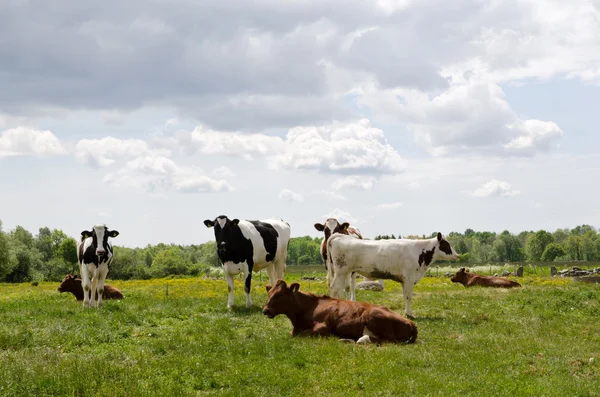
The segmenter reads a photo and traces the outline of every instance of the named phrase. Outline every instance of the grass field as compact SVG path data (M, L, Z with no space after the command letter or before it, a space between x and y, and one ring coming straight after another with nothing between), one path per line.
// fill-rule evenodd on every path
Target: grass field
M301 339L290 337L291 324L286 317L269 320L260 313L266 299L264 275L255 278L253 284L254 307L246 310L241 280L236 280L236 309L226 310L226 283L222 280L190 278L141 281L109 282L122 290L126 297L123 301L107 301L101 310L83 310L73 296L56 292L57 283L23 284L0 284L0 396L193 396L197 395L252 396L378 396L600 396L600 285L574 283L569 279L528 274L519 280L524 288L513 290L469 289L451 283L446 277L425 277L415 288L413 303L419 334L416 345L360 346L340 343L335 338ZM399 284L388 281L384 292L357 292L358 299L381 304L403 313L404 305ZM299 280L301 275L315 275L322 280L300 280L302 290L325 293L322 267L296 269L288 268L287 281Z

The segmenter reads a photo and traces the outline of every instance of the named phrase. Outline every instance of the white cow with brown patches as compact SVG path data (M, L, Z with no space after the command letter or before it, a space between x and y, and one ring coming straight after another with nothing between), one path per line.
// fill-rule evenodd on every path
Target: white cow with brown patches
M332 275L327 265L327 244L329 237L335 233L338 233L348 235L357 239L363 239L362 235L357 228L346 223L340 224L338 220L334 218L328 218L324 224L318 223L314 224L315 229L324 233L324 238L321 244L320 250L327 272L327 285L330 287ZM355 293L356 274L353 274L351 279L350 294L350 299L356 301Z
M328 238L327 249L327 256L328 266L333 275L330 288L331 297L340 298L351 282L352 274L357 273L367 277L379 279L390 279L401 283L405 300L405 313L407 317L414 318L410 305L413 287L425 274L430 265L436 260L458 260L458 255L441 233L437 233L436 237L430 239L360 240L343 234L335 233Z

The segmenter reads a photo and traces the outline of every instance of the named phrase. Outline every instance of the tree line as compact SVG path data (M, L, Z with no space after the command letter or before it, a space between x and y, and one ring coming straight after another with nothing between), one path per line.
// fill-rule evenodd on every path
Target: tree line
M531 261L535 262L570 261L600 261L600 235L597 229L587 224L570 229L559 229L551 233L543 230L536 231L524 231L516 235L506 231L499 234L492 232L477 232L469 228L463 233L453 232L445 236L460 255L462 262L478 263ZM0 282L47 281L59 281L68 273L78 273L76 240L58 229L40 228L35 235L20 225L9 231L4 231L0 220ZM110 279L146 279L171 275L192 275L209 274L220 266L214 240L198 245L157 244L139 248L114 246L115 254L109 275ZM287 264L292 266L322 264L320 252L321 237L292 237L289 242ZM419 238L434 237L436 233L426 236L405 235L404 238ZM375 239L401 238L393 235L377 235Z

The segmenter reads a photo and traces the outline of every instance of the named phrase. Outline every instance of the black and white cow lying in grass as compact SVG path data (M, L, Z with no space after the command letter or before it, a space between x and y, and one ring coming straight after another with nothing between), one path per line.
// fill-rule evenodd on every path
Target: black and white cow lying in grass
M77 242L77 253L84 295L83 302L83 307L98 307L102 305L102 298L104 290L105 279L109 271L109 267L113 259L113 247L108 237L116 238L120 233L115 230L110 230L103 224L98 224L93 227L91 231L85 230L81 232L81 237Z
M401 283L405 300L405 312L407 317L414 318L410 304L413 286L424 276L429 266L436 260L457 260L459 256L440 232L435 238L427 239L360 240L343 234L335 233L328 239L328 267L332 280L330 291L332 297L339 298L349 286L353 272L375 279L390 279Z
M234 283L233 277L241 272L244 273L246 300L246 306L249 307L253 304L250 295L252 272L257 272L266 269L271 285L275 285L276 281L284 277L286 266L287 251L291 230L289 224L278 218L255 221L251 221L235 219L231 220L226 216L222 215L213 220L205 220L204 224L210 228L214 228L218 256L223 265L228 285L228 308L232 307L234 303L234 297L233 293Z

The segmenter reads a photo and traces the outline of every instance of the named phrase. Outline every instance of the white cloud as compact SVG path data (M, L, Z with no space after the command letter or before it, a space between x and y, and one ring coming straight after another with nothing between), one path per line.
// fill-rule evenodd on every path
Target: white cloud
M100 139L83 139L78 142L75 147L75 155L78 161L93 167L106 167L112 165L119 159L126 159L138 157L144 155L164 155L169 153L166 149L157 150L151 150L145 141L138 139L121 139L108 136Z
M521 134L503 146L509 151L513 151L517 153L533 153L537 150L543 150L547 151L553 148L556 144L557 140L563 135L563 132L557 124L553 122L547 122L536 120L525 120L514 125L510 125L509 128L519 129Z
M290 130L286 136L285 147L283 151L276 156L274 167L293 169L316 170L327 173L356 174L394 174L404 171L404 162L396 150L388 143L382 130L371 127L369 119L362 119L356 122L343 124L339 123L318 127L296 127Z
M323 215L324 220L325 219L332 218L336 218L340 223L347 222L348 222L352 225L356 225L360 223L359 219L353 216L348 212L344 210L339 208L335 208L327 214Z
M519 155L530 156L553 149L563 134L559 126L552 121L524 120L518 117L505 99L503 90L496 84L471 80L454 86L439 95L433 96L412 91L393 90L389 92L370 91L359 101L372 109L379 109L407 123L409 130L413 132L416 142L425 148L432 155L452 156L478 153L500 155ZM397 98L398 94L403 96L403 104Z
M250 160L256 157L262 157L273 154L283 149L283 140L278 137L261 134L246 134L239 132L224 132L208 129L202 126L198 126L190 133L178 133L177 138L181 146L190 153L198 153L206 155L217 155L238 156Z
M282 200L292 202L302 202L304 199L303 195L294 192L288 189L282 189L279 194L279 198Z
M333 189L337 190L348 189L354 189L369 190L373 187L377 180L376 178L372 177L366 177L354 175L343 177L334 181L332 185Z
M378 205L378 208L382 210L392 210L400 208L403 204L400 202L393 202L391 203L386 203Z
M231 169L225 166L221 166L214 169L213 168L212 174L219 177L232 177L236 175Z
M232 186L224 180L213 179L204 174L202 170L192 167L182 167L177 165L173 160L159 156L143 156L127 162L125 167L113 173L107 174L104 178L104 182L117 186L128 186L145 190L149 192L161 192L173 190L184 193L203 193L226 192L234 190Z
M472 192L471 191L471 195L477 197L483 197L506 196L515 196L520 194L520 191L514 189L508 182L493 179L483 184Z
M33 155L38 157L47 156L63 155L67 153L67 150L56 136L50 131L41 131L34 129L23 127L18 127L3 131L0 135L0 157Z

